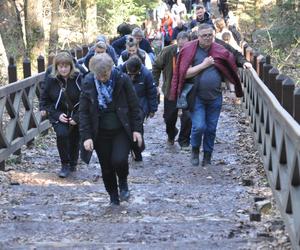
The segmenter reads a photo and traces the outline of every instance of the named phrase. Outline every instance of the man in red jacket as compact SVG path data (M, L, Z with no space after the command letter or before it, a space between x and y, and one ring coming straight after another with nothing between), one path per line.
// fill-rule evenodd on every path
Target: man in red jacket
M222 98L221 83L224 78L228 79L231 84L229 84L230 92L238 97L243 96L241 84L237 72L237 67L235 63L235 59L233 55L221 45L214 43L214 30L209 24L200 24L198 31L198 39L187 43L180 53L177 61L176 68L172 79L170 100L175 99L179 96L185 83L193 83L193 88L189 97L189 108L191 112L192 127L191 136L192 153L191 158L192 165L199 166L199 148L203 142L203 150L204 154L202 164L204 166L211 163L211 158L214 146L214 142L216 134L216 130L222 106Z

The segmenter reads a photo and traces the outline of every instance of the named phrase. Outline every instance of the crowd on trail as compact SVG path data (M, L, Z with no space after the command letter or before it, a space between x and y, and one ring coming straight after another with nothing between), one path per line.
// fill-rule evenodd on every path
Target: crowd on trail
M140 26L135 23L122 23L117 27L118 37L110 41L105 35L100 34L85 56L77 60L67 51L58 52L51 66L47 69L40 99L40 110L42 115L48 117L56 134L57 147L61 162L61 169L58 175L62 178L68 177L71 172L76 171L79 155L84 162L89 163L93 150L96 152L101 168L103 181L112 205L119 205L121 201L127 201L130 196L127 179L129 172L129 157L130 153L135 161L143 161L142 153L145 147L143 121L155 115L160 99L159 95L161 91L164 99L164 118L168 145L174 145L176 139L181 148L191 148L191 165L200 166L199 156L201 145L203 149L202 167L211 164L217 125L222 105L222 92L227 91L230 98L234 101L236 97L242 97L243 93L237 67L251 68L251 64L242 56L240 46L242 38L233 15L228 9L227 0L219 0L218 4L221 17L216 18L211 9L210 0L196 1L178 1L160 1L155 9L147 12L147 18ZM178 117L180 118L180 128L175 127Z

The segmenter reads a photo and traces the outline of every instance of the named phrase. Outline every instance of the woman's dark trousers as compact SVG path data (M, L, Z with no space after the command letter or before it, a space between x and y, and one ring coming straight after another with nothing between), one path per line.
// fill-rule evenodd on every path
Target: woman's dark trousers
M73 167L77 165L78 158L79 154L79 130L78 125L73 126L65 123L57 122L59 123L53 124L53 127L56 133L57 146L62 165L65 166L69 166Z
M128 157L130 149L130 141L128 136L123 129L111 130L99 129L99 133L95 142L94 143L94 147L96 151L101 167L103 180L106 190L110 195L118 193L118 189L117 176L119 180L119 183L123 181L127 181L127 177L129 172L128 161Z

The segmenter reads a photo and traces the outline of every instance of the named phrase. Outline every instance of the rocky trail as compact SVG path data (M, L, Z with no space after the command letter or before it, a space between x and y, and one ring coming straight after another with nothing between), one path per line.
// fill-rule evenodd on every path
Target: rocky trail
M291 249L284 230L284 226L276 209L263 172L263 168L250 133L249 122L244 116L240 106L234 106L225 101L218 128L216 145L211 167L195 167L189 163L190 149L182 150L176 142L173 146L168 145L162 116L162 103L155 117L145 122L146 149L143 153L144 161L138 164L130 160L129 186L131 194L130 202L122 202L120 207L111 207L102 182L99 165L95 156L89 166L81 163L76 172L66 179L60 179L56 176L60 166L53 132L36 140L34 146L23 150L22 159L20 163L15 156L7 164L5 172L0 173L0 249L234 249ZM251 221L250 217L255 220L260 218L261 221Z

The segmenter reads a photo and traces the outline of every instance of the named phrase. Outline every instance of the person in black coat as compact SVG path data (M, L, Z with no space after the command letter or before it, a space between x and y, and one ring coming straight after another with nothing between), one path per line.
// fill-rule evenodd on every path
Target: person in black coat
M75 171L79 154L79 126L78 128L79 118L78 112L79 104L79 100L81 89L81 75L76 68L72 56L66 52L60 52L55 56L52 68L52 73L47 76L45 80L45 87L42 92L41 101L43 103L43 107L48 113L50 121L56 133L57 146L62 166L58 177L64 178L68 176L71 171Z
M143 121L148 117L152 118L157 110L158 105L157 98L157 89L153 79L152 73L144 66L138 56L134 55L127 60L121 67L121 70L129 75L131 79L139 100L139 105L141 109L142 113L142 117ZM139 147L133 146L134 160L136 161L142 161L142 153Z
M90 65L91 73L85 76L82 87L82 92L80 98L79 116L80 118L80 132L83 143L84 151L85 155L91 152L95 149L101 166L103 182L110 197L110 204L119 205L120 201L129 199L129 192L127 180L128 172L128 157L132 142L142 145L142 120L137 96L131 81L129 77L113 66L113 62L111 58L107 53L95 55L91 58ZM87 162L87 156L82 158Z

